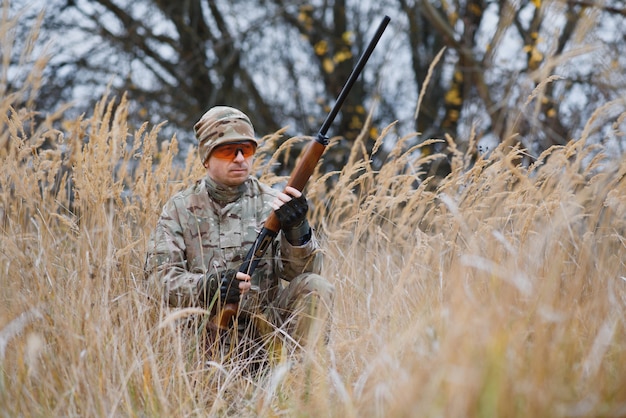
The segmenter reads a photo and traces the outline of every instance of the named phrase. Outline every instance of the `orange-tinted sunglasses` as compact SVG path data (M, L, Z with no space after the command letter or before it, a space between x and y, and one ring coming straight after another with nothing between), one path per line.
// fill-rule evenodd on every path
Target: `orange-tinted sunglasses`
M222 160L234 160L240 151L244 158L248 158L254 154L256 150L256 146L254 143L247 141L243 142L237 142L220 145L213 149L210 155Z

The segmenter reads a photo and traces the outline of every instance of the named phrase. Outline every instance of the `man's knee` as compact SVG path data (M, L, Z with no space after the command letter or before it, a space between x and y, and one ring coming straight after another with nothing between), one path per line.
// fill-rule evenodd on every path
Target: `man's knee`
M295 298L297 301L292 312L293 318L295 319L293 332L296 339L302 344L309 344L318 341L328 342L330 335L330 320L334 297L334 286L323 277L314 273L309 273L298 277L296 282L292 282L290 285L295 285Z
M300 296L319 298L320 302L328 309L330 310L333 303L335 290L333 285L325 278L317 274L311 273L300 275L301 284L299 282L300 287L299 292Z

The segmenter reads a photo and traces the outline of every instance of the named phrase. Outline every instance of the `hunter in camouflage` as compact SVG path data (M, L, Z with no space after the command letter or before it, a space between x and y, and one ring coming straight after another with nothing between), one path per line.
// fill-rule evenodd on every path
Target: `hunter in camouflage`
M287 188L284 193L271 188L250 175L253 154L258 144L251 122L245 114L234 108L219 106L208 110L194 126L200 158L207 170L206 176L185 190L173 196L165 205L148 245L146 269L150 283L162 290L164 300L171 306L179 307L200 306L216 313L221 305L234 297L240 305L239 328L253 318L262 317L274 327L282 328L302 343L326 326L333 299L333 286L319 274L321 269L321 253L315 236L306 219L307 206L305 198L295 189ZM299 221L280 231L251 277L237 271L272 209L288 213ZM234 285L225 292L220 286L226 276ZM290 283L284 287L281 280Z

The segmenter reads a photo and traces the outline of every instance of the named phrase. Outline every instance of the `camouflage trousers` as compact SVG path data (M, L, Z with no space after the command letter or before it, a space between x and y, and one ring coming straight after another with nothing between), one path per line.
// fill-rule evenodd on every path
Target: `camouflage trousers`
M266 309L264 313L272 328L283 330L301 345L309 344L321 337L327 340L330 324L330 316L333 304L334 294L334 286L321 276L313 273L305 273L293 279L286 287L281 290L273 303Z
M214 330L209 333L207 352L212 358L229 356L264 357L277 343L295 348L306 347L321 343L327 343L330 336L331 314L334 297L334 286L321 276L313 273L305 273L295 278L279 291L275 299L268 305L256 312L242 311L235 325L237 332L233 329L225 332Z

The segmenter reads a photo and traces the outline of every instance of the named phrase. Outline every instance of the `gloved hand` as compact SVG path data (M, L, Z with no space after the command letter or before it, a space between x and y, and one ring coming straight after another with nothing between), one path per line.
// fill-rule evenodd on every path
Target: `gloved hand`
M281 204L275 211L277 217L281 225L284 234L288 241L293 245L299 246L303 245L311 239L311 230L306 217L308 210L308 203L303 193L298 197L294 197L292 193L300 193L289 187L285 190L292 196L290 200Z
M225 271L221 273L220 292L220 298L222 305L234 303L235 304L239 302L241 292L239 287L240 281L236 277L238 270L230 269Z
M238 303L240 296L240 290L239 286L240 282L236 277L238 271L233 269L229 269L217 274L211 274L206 276L197 283L198 299L201 305L207 306L212 300L217 291L219 291L220 299L222 305L229 303Z
M299 226L302 222L306 221L306 217L308 210L308 204L305 197L302 193L299 198L292 197L289 201L282 204L275 212L279 220L283 230L293 229L295 227Z

